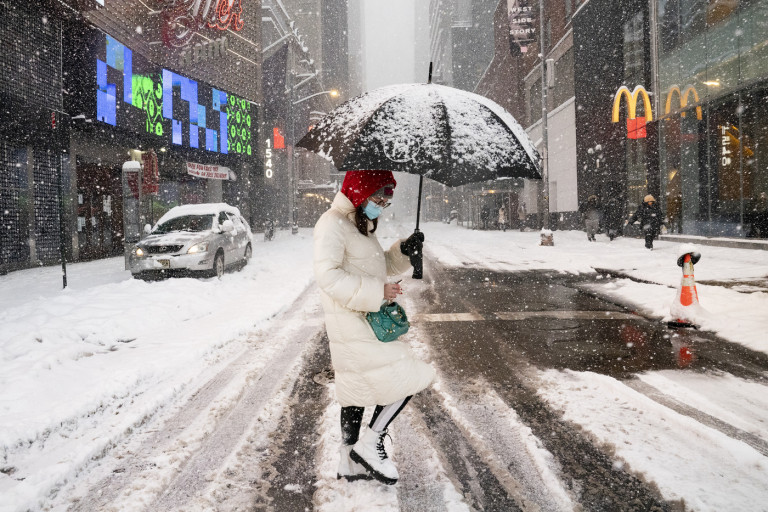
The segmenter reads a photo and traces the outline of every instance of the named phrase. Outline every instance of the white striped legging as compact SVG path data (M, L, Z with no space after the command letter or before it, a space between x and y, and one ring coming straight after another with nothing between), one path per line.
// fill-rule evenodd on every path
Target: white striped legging
M357 442L364 413L364 407L353 406L341 407L341 422L342 440L345 445L352 445ZM386 406L377 405L373 413L369 426L373 430L377 432L383 432L411 399L411 395L406 397Z

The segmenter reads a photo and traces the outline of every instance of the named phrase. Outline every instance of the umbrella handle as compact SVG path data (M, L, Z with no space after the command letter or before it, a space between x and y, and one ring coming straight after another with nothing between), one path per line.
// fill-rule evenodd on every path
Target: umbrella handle
M419 253L410 256L410 260L413 270L412 279L422 279L423 275L423 254L421 250ZM423 180L423 176L419 175L419 185L417 209L415 233L419 232L419 227L421 203Z
M421 251L408 257L413 268L412 279L423 279L423 255L422 251Z
M423 275L423 247L422 250L409 256L410 262L413 268L412 279L422 279ZM413 233L418 233L420 229L416 228Z

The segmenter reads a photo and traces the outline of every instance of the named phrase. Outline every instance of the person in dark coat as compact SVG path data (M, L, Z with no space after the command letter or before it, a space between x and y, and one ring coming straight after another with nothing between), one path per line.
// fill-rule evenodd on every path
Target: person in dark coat
M610 240L613 241L620 233L624 216L624 208L623 201L614 196L611 196L603 203L604 225Z
M655 198L650 194L645 196L644 201L625 224L639 222L642 229L645 235L645 247L651 250L653 249L653 240L657 237L665 223L660 207L656 203Z
M582 203L579 207L579 211L581 215L589 241L595 241L595 235L599 227L600 219L600 209L598 203L598 199L596 195L590 195L586 202Z

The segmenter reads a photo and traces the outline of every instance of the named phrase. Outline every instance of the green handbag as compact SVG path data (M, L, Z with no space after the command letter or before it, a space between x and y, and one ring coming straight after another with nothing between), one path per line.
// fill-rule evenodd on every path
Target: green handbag
M379 311L366 313L366 318L378 339L383 342L390 342L395 340L409 330L410 325L404 310L399 304L394 302L383 304Z

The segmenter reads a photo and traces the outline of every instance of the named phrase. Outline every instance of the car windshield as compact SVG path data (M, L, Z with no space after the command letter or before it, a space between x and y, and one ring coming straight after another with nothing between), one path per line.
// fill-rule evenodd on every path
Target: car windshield
M162 234L177 231L182 231L199 232L212 229L212 223L213 217L210 215L187 215L169 219L156 227L153 233L158 234Z

